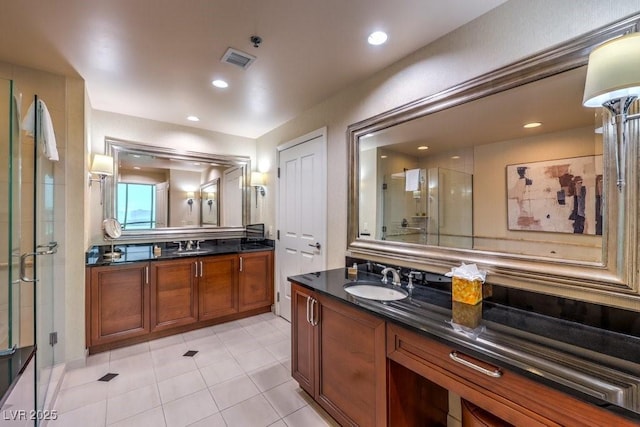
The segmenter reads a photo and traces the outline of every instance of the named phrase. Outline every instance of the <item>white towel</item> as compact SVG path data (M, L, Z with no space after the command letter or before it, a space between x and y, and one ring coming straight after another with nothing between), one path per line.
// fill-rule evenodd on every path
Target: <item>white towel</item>
M57 149L56 139L50 114L44 102L39 99L38 104L39 132L38 139L42 141L44 145L44 152L47 158L52 161L58 161L59 157ZM35 116L34 112L35 106L33 102L29 107L26 115L21 126L29 136L34 136L35 120Z
M412 169L405 172L405 191L418 191L419 189L420 169Z

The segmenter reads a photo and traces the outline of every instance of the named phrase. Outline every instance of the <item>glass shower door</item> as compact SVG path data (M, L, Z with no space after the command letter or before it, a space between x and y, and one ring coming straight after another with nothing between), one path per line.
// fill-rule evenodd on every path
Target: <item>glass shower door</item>
M37 389L37 401L38 409L45 409L50 407L48 400L52 394L48 392L53 368L55 364L55 345L57 341L57 336L54 331L54 289L57 246L55 232L55 223L54 204L55 194L54 163L48 160L40 151L36 158L35 213L35 232L36 252L40 255L35 257L37 283L36 288L36 327L37 361L36 371Z

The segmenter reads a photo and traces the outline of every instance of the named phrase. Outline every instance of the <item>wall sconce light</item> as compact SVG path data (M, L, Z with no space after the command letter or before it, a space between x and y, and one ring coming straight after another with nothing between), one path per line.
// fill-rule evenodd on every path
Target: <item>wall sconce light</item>
M589 58L583 101L583 105L587 107L603 107L610 111L613 116L616 133L616 151L617 185L620 192L625 184L627 143L627 121L640 118L640 114L628 115L630 106L640 95L640 33L631 33L602 44L592 51Z
M91 166L89 173L89 179L88 184L90 188L93 181L94 182L100 182L100 204L103 205L103 199L104 183L107 176L112 176L114 167L113 161L113 157L99 154L95 154ZM99 178L93 178L92 175L97 175Z
M216 193L214 192L208 192L207 195L207 203L209 207L209 211L211 212L212 210L212 206L214 202L216 197Z
M192 212L193 202L194 204L195 193L192 191L190 191L186 193L187 197L187 203L189 206L189 211L190 213Z
M256 193L255 197L256 201L256 208L258 208L258 193L264 197L266 193L264 187L265 183L263 174L257 171L253 171L251 174L251 184L255 189Z

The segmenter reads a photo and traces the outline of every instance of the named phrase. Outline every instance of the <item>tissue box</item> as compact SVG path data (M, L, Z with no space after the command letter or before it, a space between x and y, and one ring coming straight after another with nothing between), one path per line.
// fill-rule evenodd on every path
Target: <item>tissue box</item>
M452 278L452 299L455 301L467 304L474 305L481 301L483 297L482 288L483 282L479 279L471 280L454 276Z
M452 301L452 321L457 324L473 329L477 328L481 324L482 316L482 303L472 305L455 301Z

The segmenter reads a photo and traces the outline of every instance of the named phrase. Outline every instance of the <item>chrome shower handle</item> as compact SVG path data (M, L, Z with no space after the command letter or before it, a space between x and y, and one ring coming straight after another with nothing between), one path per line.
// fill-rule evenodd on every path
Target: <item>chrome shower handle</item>
M57 253L58 243L56 242L49 242L48 244L40 245L36 246L36 251L22 254L20 257L20 280L27 282L34 283L38 281L38 279L26 277L26 264L27 258L32 257L39 255L52 255Z
M26 253L21 255L20 260L20 279L24 282L29 282L33 283L37 282L37 279L28 278L26 275L26 262L27 258L37 255L36 251L30 253Z

